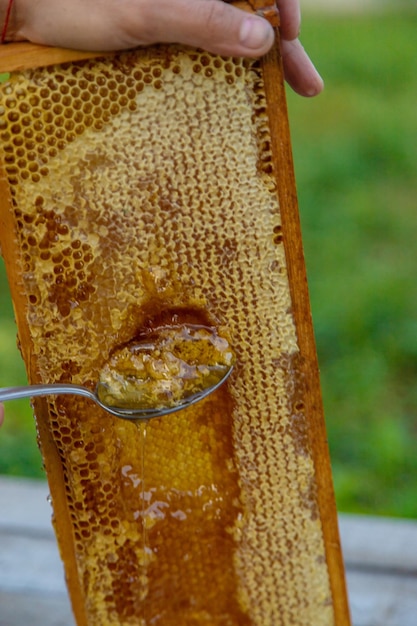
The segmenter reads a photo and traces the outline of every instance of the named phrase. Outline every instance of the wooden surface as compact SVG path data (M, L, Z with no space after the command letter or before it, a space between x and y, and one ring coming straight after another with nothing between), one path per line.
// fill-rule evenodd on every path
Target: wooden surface
M41 482L0 477L0 626L74 626L64 580L63 571L50 522L51 508L47 500L48 490L46 483ZM350 603L354 626L416 626L417 619L417 522L372 517L340 515L340 527L346 565Z

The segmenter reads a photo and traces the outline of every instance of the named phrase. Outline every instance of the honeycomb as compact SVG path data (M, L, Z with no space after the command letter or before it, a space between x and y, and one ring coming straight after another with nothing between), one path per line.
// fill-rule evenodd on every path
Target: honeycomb
M272 160L268 110L261 66L258 61L219 57L174 46L159 46L109 57L13 73L1 89L0 128L3 168L1 241L11 283L22 351L31 382L72 382L93 388L112 353L146 329L185 323L210 326L229 338L237 361L231 377L215 393L193 407L139 426L110 416L84 398L65 396L34 401L40 442L51 491L55 526L77 625L105 626L330 626L335 620L317 493L317 484L304 398L306 386L292 308L281 218Z

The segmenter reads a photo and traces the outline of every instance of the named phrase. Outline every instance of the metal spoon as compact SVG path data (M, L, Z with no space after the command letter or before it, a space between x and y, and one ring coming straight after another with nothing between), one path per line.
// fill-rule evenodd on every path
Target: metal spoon
M103 409L109 413L117 417L129 420L146 420L157 417L176 412L188 407L202 400L221 386L231 373L233 366L230 366L222 377L216 383L186 397L173 406L163 406L152 408L131 408L110 406L103 403L98 397L97 390L93 391L83 386L68 383L45 384L3 388L0 389L0 402L16 399L41 396L68 394L84 396L92 400Z

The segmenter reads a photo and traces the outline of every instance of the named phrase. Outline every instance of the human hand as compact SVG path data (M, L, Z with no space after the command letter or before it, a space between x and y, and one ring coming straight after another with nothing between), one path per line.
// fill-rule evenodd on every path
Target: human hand
M118 50L156 43L178 43L203 48L212 53L229 56L260 57L271 48L274 38L273 29L265 19L248 13L219 0L70 0L15 0L8 28L8 40L28 40L35 43L87 50ZM286 80L298 94L306 96L318 95L323 86L321 79L297 38L300 25L299 0L276 0L281 17L282 48ZM0 15L6 12L7 0L0 0Z

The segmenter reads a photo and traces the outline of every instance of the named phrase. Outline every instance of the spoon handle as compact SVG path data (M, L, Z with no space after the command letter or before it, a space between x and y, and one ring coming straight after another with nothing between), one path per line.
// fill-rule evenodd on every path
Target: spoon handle
M73 394L80 395L94 399L94 394L88 389L81 386L70 384L44 384L15 387L0 388L0 402L10 400L37 396L41 396L63 394Z

